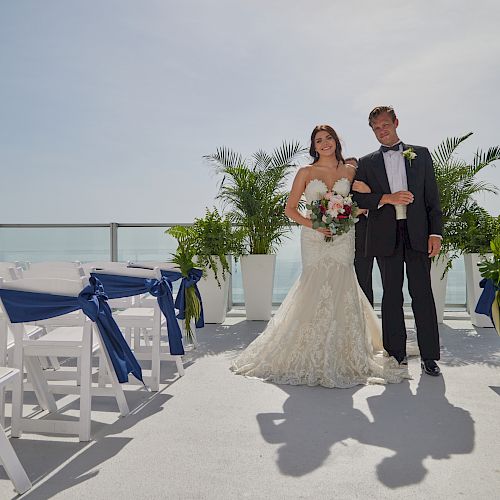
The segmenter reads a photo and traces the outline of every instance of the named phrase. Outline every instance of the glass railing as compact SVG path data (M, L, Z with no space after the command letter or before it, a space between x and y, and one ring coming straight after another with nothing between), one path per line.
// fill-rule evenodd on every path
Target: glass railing
M15 262L15 261L28 262L64 260L85 262L114 260L119 261L140 261L149 260L168 261L176 248L176 239L164 234L165 230L175 224L112 224L72 224L63 225L53 224L8 224L0 225L0 261ZM276 304L280 304L293 283L301 273L299 228L295 228L279 248L277 254L273 299ZM458 259L449 273L446 299L447 307L465 308L466 300L466 281L463 260ZM234 305L244 304L241 274L239 263L234 263L231 282L231 297ZM376 303L381 303L382 289L379 271L375 263L373 276L374 298ZM405 283L404 294L406 303L411 302Z

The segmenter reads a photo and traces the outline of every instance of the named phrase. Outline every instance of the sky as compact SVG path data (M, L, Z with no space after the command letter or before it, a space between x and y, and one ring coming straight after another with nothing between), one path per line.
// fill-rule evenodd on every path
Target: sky
M425 0L415 1L393 0L251 0L175 0L0 0L0 166L1 170L0 223L103 223L190 222L215 204L219 178L202 157L225 145L248 157L259 149L271 151L285 140L296 140L305 146L316 123L329 123L339 132L346 156L361 156L379 147L367 123L368 112L376 105L393 104L399 117L399 136L406 142L434 148L445 138L475 132L459 151L459 156L470 161L476 150L500 145L500 37L497 25L500 14L499 0ZM500 214L500 196L486 195L477 199L492 215ZM500 161L479 177L500 187Z

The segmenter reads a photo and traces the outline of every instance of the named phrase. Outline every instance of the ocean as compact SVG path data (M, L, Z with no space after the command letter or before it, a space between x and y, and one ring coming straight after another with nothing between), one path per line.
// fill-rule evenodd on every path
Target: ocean
M17 261L23 262L54 261L60 260L88 262L110 260L111 242L109 227L76 227L22 228L0 227L0 261L12 262ZM176 246L175 239L164 234L165 228L153 227L119 227L117 231L118 261L132 261L151 260L168 261ZM273 302L279 305L301 272L299 229L295 228L276 251L277 256L273 296ZM448 277L446 304L456 306L464 306L466 301L466 283L463 259L456 259ZM232 296L234 304L242 304L244 300L240 267L237 262L233 267L232 278ZM381 279L376 263L373 276L374 297L375 303L380 303L382 295ZM404 294L406 303L411 302L405 283Z

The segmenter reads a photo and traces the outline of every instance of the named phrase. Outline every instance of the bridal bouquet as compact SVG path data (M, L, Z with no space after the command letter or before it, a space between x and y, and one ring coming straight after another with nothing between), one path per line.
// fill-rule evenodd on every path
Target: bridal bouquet
M357 217L358 209L350 194L350 182L346 179L339 179L334 185L332 190L319 195L318 199L305 206L311 213L312 225L313 229L324 228L329 228L333 235L339 235L347 232L358 221ZM325 241L331 241L332 237L325 236Z

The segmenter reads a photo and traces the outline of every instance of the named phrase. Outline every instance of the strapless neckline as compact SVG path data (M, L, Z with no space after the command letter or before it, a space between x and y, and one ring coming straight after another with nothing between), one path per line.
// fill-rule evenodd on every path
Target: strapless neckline
M323 179L315 178L311 179L307 182L305 190L311 182L316 181L317 181L323 184L325 187L327 191L332 191L335 185L339 180L343 180L344 179L351 183L351 182L348 177L343 176L335 180L333 184L331 189L328 188L328 186L325 181L321 180Z

